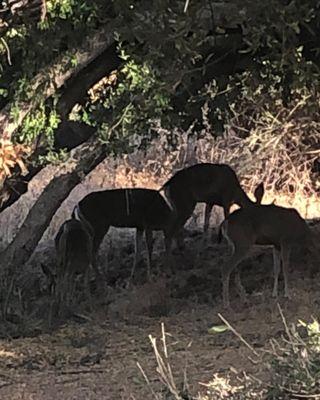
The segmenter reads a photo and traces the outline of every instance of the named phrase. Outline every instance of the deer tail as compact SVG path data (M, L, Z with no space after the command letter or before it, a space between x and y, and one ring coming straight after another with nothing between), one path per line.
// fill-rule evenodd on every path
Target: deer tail
M94 228L84 215L81 210L79 204L77 204L74 208L72 214L72 218L77 220L80 221L89 233L89 234L93 236L94 234Z

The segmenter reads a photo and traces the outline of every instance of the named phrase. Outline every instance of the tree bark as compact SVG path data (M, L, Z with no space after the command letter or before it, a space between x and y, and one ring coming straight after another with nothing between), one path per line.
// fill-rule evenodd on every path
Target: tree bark
M71 191L81 180L86 175L105 159L106 155L105 145L102 145L97 139L93 139L89 142L76 149L72 156L73 162L69 167L70 161L66 165L68 171L54 178L42 193L30 211L16 236L9 246L0 255L0 273L4 278L8 273L11 275L20 270L29 259L41 238L53 216L62 203L67 197Z
M67 117L76 103L82 104L87 98L87 91L102 78L109 75L113 71L119 68L123 61L119 56L117 52L117 44L113 43L100 54L96 57L84 68L67 81L62 92L57 104L57 111L62 119Z

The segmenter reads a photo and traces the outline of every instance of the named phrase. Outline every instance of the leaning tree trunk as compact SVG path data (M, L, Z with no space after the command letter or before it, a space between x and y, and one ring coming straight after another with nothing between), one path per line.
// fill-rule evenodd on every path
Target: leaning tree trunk
M16 275L15 272L20 270L30 257L35 249L56 211L67 197L71 191L81 180L84 177L105 159L106 153L105 145L103 145L96 139L92 139L75 150L72 156L72 165L68 166L68 171L54 178L48 185L42 193L28 214L17 235L11 243L0 255L0 276L2 283L8 282L7 277L10 276L10 280Z

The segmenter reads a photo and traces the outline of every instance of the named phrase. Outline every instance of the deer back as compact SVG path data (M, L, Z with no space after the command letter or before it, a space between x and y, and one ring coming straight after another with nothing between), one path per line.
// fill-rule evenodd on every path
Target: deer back
M135 228L139 228L143 229L147 226L156 229L162 229L170 215L171 211L169 206L159 192L155 190L140 188L133 188L131 189L119 189L107 190L90 193L79 202L79 208L83 216L90 224L94 230L104 231L103 229L107 230L109 226Z
M247 237L251 241L257 244L275 245L277 247L284 243L292 245L300 243L302 247L311 234L310 229L305 221L295 209L282 207L274 205L260 205L256 205L248 208L244 208L234 211L228 218L228 236L240 237L243 242Z
M188 204L194 204L197 202L210 202L222 206L236 203L242 206L253 203L251 201L243 190L233 169L225 164L200 163L181 170L168 180L164 187L168 196L177 207L177 208L186 206Z

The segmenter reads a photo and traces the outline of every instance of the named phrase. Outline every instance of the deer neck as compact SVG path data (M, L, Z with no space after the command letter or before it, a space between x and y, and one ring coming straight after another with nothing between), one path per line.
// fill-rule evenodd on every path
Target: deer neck
M255 204L247 195L243 189L241 188L240 187L236 194L234 202L238 205L243 208L251 206Z

